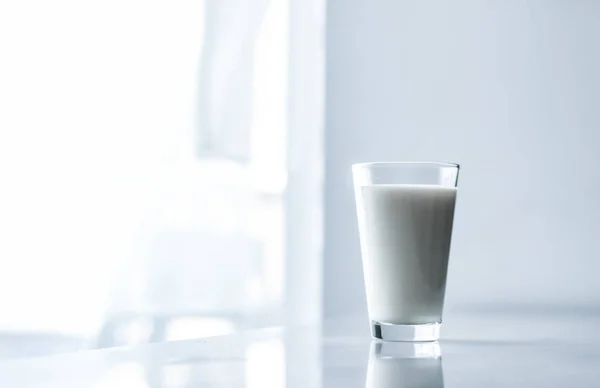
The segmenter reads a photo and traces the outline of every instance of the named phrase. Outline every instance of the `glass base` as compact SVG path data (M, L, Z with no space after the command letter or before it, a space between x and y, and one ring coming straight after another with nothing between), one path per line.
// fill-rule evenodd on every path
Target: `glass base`
M435 323L419 324L414 325L406 324L396 324L382 323L375 321L371 321L371 333L373 338L385 341L414 342L426 342L437 341L439 338L440 328L441 324L439 322Z

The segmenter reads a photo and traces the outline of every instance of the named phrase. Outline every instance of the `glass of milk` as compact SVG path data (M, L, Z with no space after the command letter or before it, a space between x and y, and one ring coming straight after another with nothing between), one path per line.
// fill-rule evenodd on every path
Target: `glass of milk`
M366 388L444 388L441 352L437 342L416 343L378 342L372 341L371 346L367 374Z
M434 341L438 339L442 316L459 171L459 164L434 162L377 162L352 165L364 276L372 337L388 341Z

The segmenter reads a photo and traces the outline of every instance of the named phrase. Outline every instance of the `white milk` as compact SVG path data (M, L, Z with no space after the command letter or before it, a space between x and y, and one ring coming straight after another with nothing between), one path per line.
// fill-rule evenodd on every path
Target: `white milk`
M451 188L429 185L382 185L356 187L357 207L367 299L370 319L381 323L404 324L421 324L441 321L457 188Z

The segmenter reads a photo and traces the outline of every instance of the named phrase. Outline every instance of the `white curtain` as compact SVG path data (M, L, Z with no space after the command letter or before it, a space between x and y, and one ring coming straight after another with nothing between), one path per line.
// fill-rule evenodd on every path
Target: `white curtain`
M317 320L320 313L320 219L323 0L276 0L76 1L7 0L0 4L0 169L0 332L28 332L39 336L15 351L41 353L81 346L107 346L137 342L195 337L292 320ZM56 333L72 342L58 346L48 333ZM47 350L40 349L40 335L46 335ZM305 294L297 291L296 284L307 284Z

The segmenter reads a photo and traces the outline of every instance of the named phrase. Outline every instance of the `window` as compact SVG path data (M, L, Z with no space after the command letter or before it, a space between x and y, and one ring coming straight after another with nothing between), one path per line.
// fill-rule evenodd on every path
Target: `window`
M0 5L0 49L5 54L0 67L0 177L4 185L0 197L0 312L0 331L32 333L69 338L70 347L112 346L135 342L204 335L282 322L288 303L298 303L296 295L289 297L290 271L306 264L290 263L288 239L309 229L319 230L317 223L290 230L292 201L318 191L320 175L316 167L300 163L301 181L290 185L290 157L308 147L319 153L321 77L321 33L313 33L299 45L292 31L321 30L319 1L276 0L268 2L193 0L164 1L112 0L99 3L58 0L53 2L8 0ZM303 276L318 279L317 261L319 238L304 235L292 244L311 246L314 258ZM313 54L302 60L314 61L300 77L298 59L308 49ZM302 106L310 123L298 119L299 102L309 96L310 106ZM310 185L303 184L309 167L315 173ZM309 202L314 214L319 214L317 195ZM190 329L190 322L209 323ZM300 134L302 125L313 140Z

